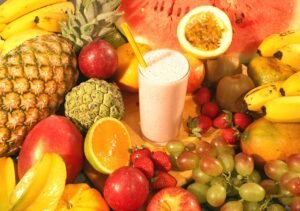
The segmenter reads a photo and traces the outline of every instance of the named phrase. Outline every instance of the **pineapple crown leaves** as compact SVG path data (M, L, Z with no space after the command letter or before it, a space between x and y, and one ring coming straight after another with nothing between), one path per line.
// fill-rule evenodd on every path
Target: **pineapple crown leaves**
M76 5L75 14L68 10L68 22L61 22L61 27L62 35L74 43L77 51L81 48L87 43L90 42L96 38L101 38L115 30L115 23L119 18L123 14L117 10L122 0L77 0Z

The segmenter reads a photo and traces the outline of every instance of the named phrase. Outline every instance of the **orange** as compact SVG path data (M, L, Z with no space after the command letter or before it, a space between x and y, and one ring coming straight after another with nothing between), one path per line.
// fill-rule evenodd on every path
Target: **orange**
M131 147L131 139L126 127L122 122L114 118L110 117L106 117L100 119L93 124L88 131L85 139L84 148L84 152L86 157L88 161L94 169L102 173L107 174L111 174L115 170L123 166L129 165L130 155L129 150Z
M138 62L131 47L129 43L126 43L117 48L117 54L119 59L118 63L118 67L117 71L115 75L115 79L122 90L124 90L130 92L138 92ZM148 45L144 44L138 43L138 46L142 54L143 54L151 50L151 49Z
M67 184L65 187L64 193L63 194L56 209L56 211L67 211L71 209L77 210L102 211L109 211L109 207L104 199L100 193L96 189L92 188L88 185L85 183L81 183L79 184Z

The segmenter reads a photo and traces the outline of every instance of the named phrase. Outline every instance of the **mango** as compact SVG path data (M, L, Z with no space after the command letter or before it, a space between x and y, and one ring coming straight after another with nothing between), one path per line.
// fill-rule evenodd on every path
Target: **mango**
M252 156L257 164L262 166L265 162L278 159L285 160L290 154L300 153L300 123L277 123L271 122L263 118L260 118L252 123L244 132L241 137L241 141L240 143L242 151L247 154Z

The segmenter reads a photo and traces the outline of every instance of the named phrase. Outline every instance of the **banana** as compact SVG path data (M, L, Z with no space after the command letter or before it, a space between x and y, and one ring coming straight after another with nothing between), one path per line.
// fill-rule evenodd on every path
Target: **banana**
M58 3L36 10L21 17L8 24L0 34L4 39L8 39L11 36L15 34L19 33L28 29L32 29L36 27L36 23L38 22L38 18L36 17L44 17L45 14L54 13L65 13L69 10L74 11L74 6L72 2L61 2L63 3Z
M294 122L300 122L300 96L282 96L284 97L279 97L267 102L262 108L264 115L265 113L264 118L265 118L270 121L275 122L287 122L285 123Z
M4 43L5 41L1 39L0 40L0 55L3 48Z
M288 44L300 44L300 28L299 30L287 31L282 33L278 33L270 35L264 39L258 48L258 54L262 56L268 57L272 57L278 50L279 49Z
M3 30L6 26L6 24L0 23L0 32L3 31Z
M60 26L60 22L69 20L68 19L68 17L66 13L58 13L50 12L52 13L47 13L40 16L37 16L37 27L43 29L47 31L54 32L61 32Z
M1 54L1 56L3 56L13 49L20 45L27 40L34 38L41 35L47 34L51 34L51 32L39 29L30 29L15 35L11 37L5 41L2 47Z
M274 82L262 85L255 88L249 91L244 97L244 101L246 102L248 110L255 111L261 111L261 108L269 101L281 96L280 89L284 81L276 81L278 82Z
M283 84L282 85L281 92L286 96L300 96L300 71L296 73L295 73L285 80Z
M0 5L0 23L8 23L28 13L40 8L53 4L66 1L67 0L8 0L10 1L6 1Z
M295 69L295 70L300 71L300 58L299 60L300 54L300 43L298 44L289 44L279 49L278 50L275 54L274 52L274 57L275 57L281 61L283 63L289 65Z

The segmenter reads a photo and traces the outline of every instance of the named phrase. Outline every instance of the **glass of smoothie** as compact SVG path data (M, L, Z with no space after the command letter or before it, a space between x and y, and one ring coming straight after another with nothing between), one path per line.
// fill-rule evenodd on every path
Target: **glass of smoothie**
M156 145L162 146L166 145L168 141L175 139L178 135L181 123L185 100L189 73L189 64L184 55L176 51L168 49L157 49L159 50L154 50L147 53L143 56L147 64L146 68L139 67L139 98L140 120L141 130L144 137L149 141Z

